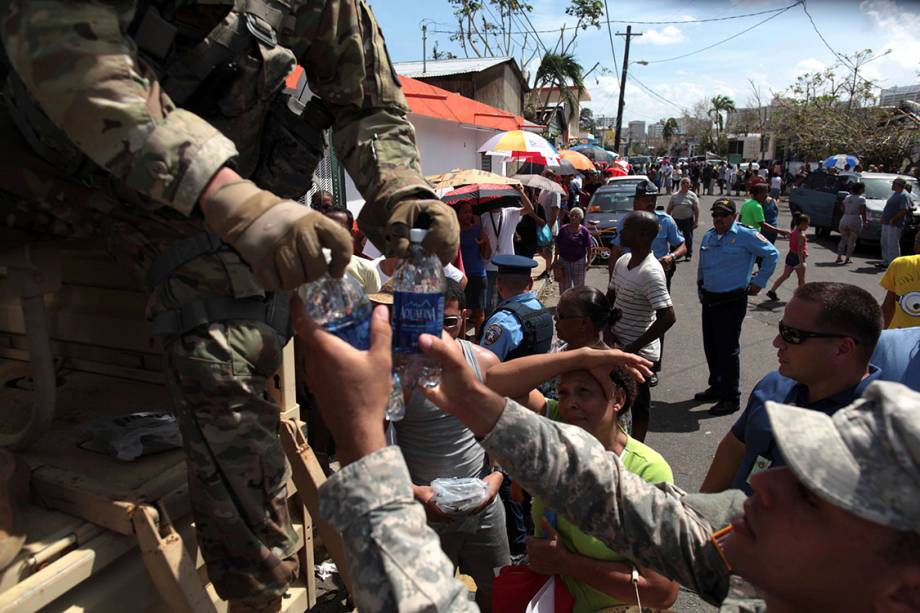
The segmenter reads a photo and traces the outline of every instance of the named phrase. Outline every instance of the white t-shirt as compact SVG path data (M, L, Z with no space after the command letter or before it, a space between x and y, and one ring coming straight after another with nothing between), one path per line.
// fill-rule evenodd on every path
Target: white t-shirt
M493 256L498 255L514 255L513 237L517 226L521 219L523 208L503 208L498 210L494 209L481 215L481 222L491 246ZM497 267L490 261L485 263L486 271L497 271Z
M770 181L772 190L773 189L781 189L782 185L782 178L779 176L773 176Z
M625 346L635 341L655 322L657 310L672 306L671 298L667 289L665 274L661 265L651 253L637 266L631 270L628 267L632 254L627 252L616 262L609 288L615 292L614 308L619 309L622 314L613 327L613 332L621 344ZM642 357L656 362L660 357L660 341L656 339L638 351Z
M537 198L537 204L543 208L544 218L548 223L552 218L552 209L559 209L561 204L561 194L543 189ZM552 229L554 235L557 233L558 229L558 216Z

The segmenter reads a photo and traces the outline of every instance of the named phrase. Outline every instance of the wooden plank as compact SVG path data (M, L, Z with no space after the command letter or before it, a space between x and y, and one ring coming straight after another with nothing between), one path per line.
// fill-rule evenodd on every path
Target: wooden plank
M292 476L302 500L316 524L324 545L338 568L341 577L347 589L351 592L351 579L346 562L344 545L338 532L329 524L320 518L318 489L325 481L325 475L314 454L302 433L299 422L295 420L283 420L281 431L281 438L292 469Z
M134 514L133 521L140 550L146 566L163 599L167 602L171 610L180 613L211 613L216 611L211 599L200 582L193 559L185 548L182 539L172 526L162 521L163 515L157 523L157 512L147 505L141 505Z
M284 412L288 412L297 407L295 375L296 371L294 348L294 342L292 338L283 349L282 366L269 381L267 386L269 394L274 398Z
M112 377L157 384L163 382L163 377L161 373L109 364L74 358L66 358L65 368ZM9 348L0 346L0 358L6 358L30 363L30 356L28 351L16 348Z
M104 347L99 345L57 340L52 340L51 345L53 354L57 357L75 359L136 369L161 372L163 362L161 345L156 341L143 351L137 351L121 348ZM7 332L0 332L0 347L7 347L17 349L28 349L26 336Z
M43 466L33 471L31 483L33 494L40 499L45 506L74 515L123 535L130 535L135 531L131 518L138 505L130 501L130 492L116 492L111 486L103 485L84 475L53 466Z
M44 568L11 588L0 594L0 613L32 613L41 609L123 555L136 546L135 538L105 531L101 536L93 539L83 547L69 553L54 563Z

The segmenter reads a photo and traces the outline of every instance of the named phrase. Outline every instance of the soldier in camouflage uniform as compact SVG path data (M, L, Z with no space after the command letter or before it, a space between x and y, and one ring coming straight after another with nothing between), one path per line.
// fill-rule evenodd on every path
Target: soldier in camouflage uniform
M201 548L219 595L242 606L273 609L296 573L295 539L286 507L286 464L278 439L280 410L265 392L266 381L280 365L282 348L288 338L287 291L327 271L321 246L332 250L329 272L341 276L353 249L348 233L323 215L289 199L303 195L324 148L323 130L331 126L335 151L367 201L358 221L366 235L393 255L406 249L408 228L420 221L431 226L425 246L448 262L457 252L459 229L453 212L439 201L421 175L413 130L406 118L408 109L375 19L364 0L130 0L116 2L57 0L0 0L2 31L0 123L0 223L24 239L99 236L108 238L113 251L145 277L150 291L147 314L164 345L167 382L176 406L188 456L190 494ZM283 83L296 61L303 66L315 97L307 103L284 94Z
M479 436L486 451L527 488L580 527L639 564L671 577L727 611L832 611L917 610L920 606L920 395L897 383L873 383L860 400L830 417L822 413L768 402L768 416L789 467L760 472L753 477L754 496L746 499L740 490L714 494L688 494L669 484L652 485L624 469L619 459L583 430L543 418L485 388L463 367L461 359L446 343L425 336L420 343L443 364L442 384L428 393L431 400L459 418ZM410 476L396 451L385 446L381 424L385 399L375 400L364 390L337 396L336 413L323 414L338 443L348 450L347 465L321 488L321 513L343 533L354 580L357 601L362 611L475 610L465 599L466 587L454 579L447 559L437 554L437 536L425 527L423 510L412 502ZM297 321L298 332L318 358L311 364L313 388L320 401L358 381L382 394L386 389L389 332L385 313L375 313L374 342L368 355L354 350L309 322ZM641 366L637 356L603 357L599 351L596 367ZM721 537L719 528L728 525L733 529Z

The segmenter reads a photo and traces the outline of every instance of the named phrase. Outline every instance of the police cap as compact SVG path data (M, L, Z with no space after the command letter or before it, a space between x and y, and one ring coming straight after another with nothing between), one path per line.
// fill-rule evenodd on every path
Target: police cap
M713 204L711 208L711 212L720 212L727 213L731 215L735 214L737 211L735 202L728 198L718 198Z
M504 254L493 257L491 261L498 269L498 274L513 274L530 275L532 269L538 266L537 262L534 259L523 256L508 254Z

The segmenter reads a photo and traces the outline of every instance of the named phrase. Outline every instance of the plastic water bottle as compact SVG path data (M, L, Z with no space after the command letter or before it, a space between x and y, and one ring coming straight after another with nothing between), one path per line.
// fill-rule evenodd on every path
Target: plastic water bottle
M418 386L429 388L437 386L440 381L441 369L438 363L421 353L418 343L419 335L423 333L439 336L443 330L444 288L444 277L442 264L438 258L424 250L421 244L427 234L427 230L411 228L409 254L393 274L394 304L393 316L394 322L393 344L394 366L403 383L409 390Z
M342 339L357 349L364 351L370 348L370 328L372 305L359 283L347 274L340 279L333 278L327 274L314 282L307 284L304 299L308 316L327 331ZM405 407L399 377L394 374L393 384L386 408L387 417L392 421L397 421L405 415Z

